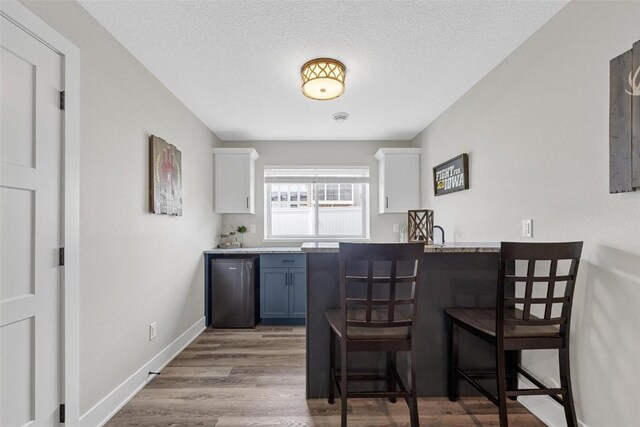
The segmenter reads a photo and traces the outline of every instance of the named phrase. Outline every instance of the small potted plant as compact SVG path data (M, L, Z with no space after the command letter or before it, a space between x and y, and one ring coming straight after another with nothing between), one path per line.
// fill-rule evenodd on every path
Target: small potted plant
M243 236L248 230L246 226L242 225L238 226L237 226L235 230L240 236L240 245L242 248L243 244Z

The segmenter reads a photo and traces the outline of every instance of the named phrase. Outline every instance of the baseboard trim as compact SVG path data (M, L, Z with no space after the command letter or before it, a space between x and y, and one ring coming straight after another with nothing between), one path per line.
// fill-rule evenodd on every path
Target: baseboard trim
M80 427L101 427L108 421L152 379L148 374L149 371L160 371L206 329L204 316L193 325L123 382L100 401L80 417Z
M517 399L521 404L542 421L549 427L562 427L566 426L564 411L563 407L549 396L542 395L540 396L521 396ZM535 388L535 385L522 376L519 376L519 388ZM588 427L586 424L579 420L578 421L579 427Z

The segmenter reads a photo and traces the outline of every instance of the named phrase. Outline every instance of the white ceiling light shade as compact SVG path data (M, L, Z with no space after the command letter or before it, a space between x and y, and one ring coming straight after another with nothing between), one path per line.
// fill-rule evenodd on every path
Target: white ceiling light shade
M307 62L302 66L301 70L302 84L301 88L304 95L310 99L319 100L329 100L334 99L342 95L345 89L345 80L346 70L344 64L334 59L328 58L318 58Z

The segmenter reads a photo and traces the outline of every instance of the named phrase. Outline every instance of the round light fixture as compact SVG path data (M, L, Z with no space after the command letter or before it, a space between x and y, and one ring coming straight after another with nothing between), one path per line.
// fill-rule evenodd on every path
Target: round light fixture
M310 99L319 100L327 100L334 99L340 96L344 93L346 72L344 64L334 59L326 58L318 58L307 62L301 67L302 86L301 86L303 94Z

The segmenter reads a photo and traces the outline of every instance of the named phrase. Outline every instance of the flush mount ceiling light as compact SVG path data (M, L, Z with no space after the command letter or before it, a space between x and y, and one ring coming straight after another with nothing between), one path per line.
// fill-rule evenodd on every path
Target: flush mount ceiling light
M346 72L344 64L334 59L326 58L318 58L307 62L301 67L302 85L302 91L305 96L311 99L318 100L327 100L334 99L340 96L344 93L345 85L345 76Z

